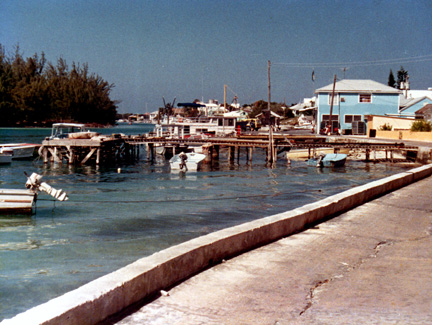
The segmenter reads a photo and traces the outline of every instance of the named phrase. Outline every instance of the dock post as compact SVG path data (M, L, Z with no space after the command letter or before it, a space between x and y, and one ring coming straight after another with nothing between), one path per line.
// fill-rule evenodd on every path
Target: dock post
M202 150L203 154L207 157L204 160L205 163L207 163L211 162L212 158L212 154L211 151L212 151L211 147L207 145L203 145L205 146L202 146Z
M96 165L99 165L100 163L100 153L101 149L99 147L96 152Z
M365 152L366 160L368 163L370 160L370 149L366 149L366 154Z
M43 156L43 163L46 164L48 163L48 149L45 147L44 147L42 152Z
M150 159L150 144L146 143L145 145L146 147L146 151L147 161L151 160Z
M249 147L248 150L249 154L248 155L248 161L250 161L251 163L252 159L253 147Z

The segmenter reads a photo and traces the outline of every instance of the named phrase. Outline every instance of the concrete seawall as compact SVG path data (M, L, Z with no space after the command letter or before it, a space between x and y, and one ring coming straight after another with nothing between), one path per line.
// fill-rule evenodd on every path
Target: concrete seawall
M308 225L318 222L362 204L374 198L412 183L423 178L432 175L432 165L427 165L360 186L293 210L271 216L209 234L172 247L139 260L117 271L95 280L73 291L67 293L44 304L35 307L8 320L4 320L1 324L93 324L103 320L109 316L118 312L136 302L151 296L183 280L213 264L251 249L260 246L305 229Z

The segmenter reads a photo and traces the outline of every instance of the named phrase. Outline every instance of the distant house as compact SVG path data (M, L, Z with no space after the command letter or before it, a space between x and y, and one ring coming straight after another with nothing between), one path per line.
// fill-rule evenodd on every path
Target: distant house
M367 115L372 115L399 114L399 96L402 92L399 90L371 80L351 80L345 79L336 82L331 119L334 127L338 127L343 133L366 134ZM317 133L330 123L330 116L331 102L333 87L333 83L314 91L318 95L317 126Z
M401 100L400 101L400 112L401 116L406 116L415 115L417 111L423 107L424 106L430 104L432 104L432 95L431 97L427 96L418 97L414 98L406 98L402 96Z
M423 119L428 121L432 121L432 104L428 104L426 105L425 105L421 108L415 112L416 118Z

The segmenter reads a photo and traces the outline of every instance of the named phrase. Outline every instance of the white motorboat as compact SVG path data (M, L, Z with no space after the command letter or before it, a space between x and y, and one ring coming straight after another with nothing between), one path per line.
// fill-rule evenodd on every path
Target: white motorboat
M11 151L12 153L12 159L29 159L33 158L35 151L35 149L39 146L38 144L20 143L11 143L7 144L0 144L0 148L6 151Z
M54 123L52 127L52 133L48 140L69 139L90 139L93 137L98 135L98 133L87 130L84 124L72 123Z
M188 153L183 152L179 154L174 156L170 159L170 164L172 172L173 171L184 171L182 172L191 171L197 171L199 167L201 162L206 158L206 155L192 152Z
M30 213L33 211L37 197L37 192L29 189L24 190L14 189L0 189L0 213Z
M38 191L42 191L52 196L60 201L64 201L68 200L67 194L60 189L59 190L55 189L46 183L41 181L43 176L33 173L28 178L25 185L27 189L26 190L14 189L0 189L0 213L33 213L35 205L37 199Z
M307 161L308 166L325 167L340 167L344 166L348 155L339 153L335 154L323 154L325 153L318 155L320 156L316 158L312 158Z
M0 164L10 164L12 160L13 152L12 150L6 150L2 148L0 148Z

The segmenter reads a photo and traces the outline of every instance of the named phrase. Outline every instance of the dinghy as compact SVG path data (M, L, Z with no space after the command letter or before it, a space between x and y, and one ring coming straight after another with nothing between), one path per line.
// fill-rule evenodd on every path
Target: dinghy
M172 172L173 171L184 171L182 172L191 171L197 171L201 162L207 157L203 154L195 153L194 152L186 153L183 152L179 154L174 156L170 159L170 164Z
M60 201L64 201L68 200L67 194L61 190L57 190L46 183L41 181L43 176L33 173L29 177L26 173L27 179L26 185L27 190L13 189L0 189L0 213L13 213L17 214L26 213L31 214L34 210L38 193L38 191L42 191L52 196Z
M321 154L316 158L312 158L307 161L308 166L325 167L340 167L344 166L346 161L347 155L345 154L338 154L340 153L334 154Z

